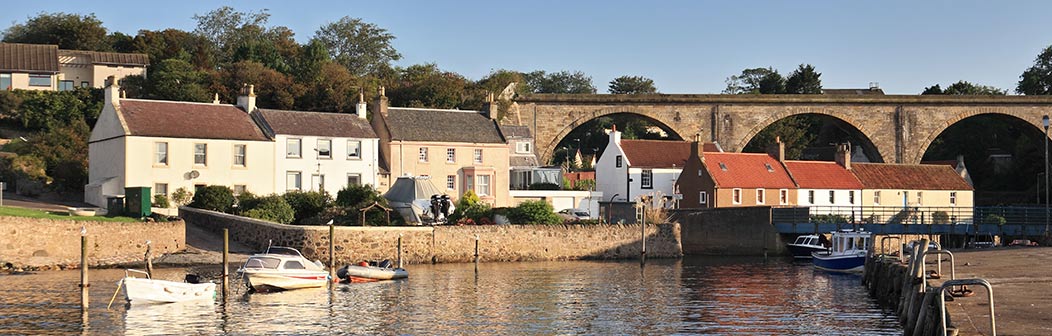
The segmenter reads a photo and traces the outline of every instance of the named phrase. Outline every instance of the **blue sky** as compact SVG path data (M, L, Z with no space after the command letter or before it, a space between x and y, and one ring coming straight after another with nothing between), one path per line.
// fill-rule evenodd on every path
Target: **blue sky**
M1020 74L1031 65L1042 48L1052 45L1052 2L1042 1L546 1L493 1L168 1L162 2L113 0L104 2L28 1L7 2L0 16L2 29L43 12L94 13L108 29L133 35L139 30L173 28L192 31L196 23L192 18L226 4L240 11L270 10L270 24L290 27L302 43L311 37L319 26L348 15L381 26L397 37L393 44L403 56L400 66L429 62L477 81L494 69L562 71L581 71L592 77L596 87L604 94L610 80L623 75L638 75L653 79L661 93L719 93L725 86L725 79L747 68L772 66L786 75L802 63L815 65L826 88L862 88L874 81L891 94L916 94L931 84L947 85L960 80L1013 90Z

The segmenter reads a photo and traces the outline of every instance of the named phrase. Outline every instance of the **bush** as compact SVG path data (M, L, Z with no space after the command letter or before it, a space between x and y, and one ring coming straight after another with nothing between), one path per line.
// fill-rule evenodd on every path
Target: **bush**
M526 201L521 203L509 213L509 220L515 224L558 224L562 222L561 217L554 213L553 207L548 202L541 200L536 201Z
M274 195L263 197L254 197L253 200L254 203L252 208L242 209L244 216L284 224L292 223L294 219L294 210L282 196Z
M224 186L213 185L200 188L194 196L190 206L201 209L225 212L229 212L235 201L232 190L228 187Z
M995 214L990 214L985 217L984 216L983 223L986 224L990 224L1003 225L1006 223L1006 219L1002 216Z
M178 206L185 206L191 202L194 195L184 187L181 187L174 191L171 196L171 200Z
M154 207L163 208L170 208L170 204L167 196L162 194L158 194L153 196L153 205Z
M832 224L841 223L849 223L849 219L842 215L821 214L819 215L811 215L811 222L820 223L828 223Z
M561 189L559 185L554 183L533 183L528 186L528 190L559 190Z
M307 191L292 191L284 194L283 197L288 204L293 208L295 214L293 223L302 223L307 219L320 216L326 207L331 201L329 195L323 192Z
M387 207L387 200L383 198L381 194L370 185L356 185L346 187L338 192L335 204L342 207L355 206L359 208L370 205L374 202L377 202Z
M482 218L488 218L493 215L489 205L481 202L481 200L473 191L469 190L457 201L454 213L450 214L447 223L470 224L474 224L480 222Z
M933 224L949 224L949 215L944 211L937 211L932 213L932 218Z
M574 185L574 190L580 190L585 191L594 190L596 185L596 181L591 179L586 179L588 180L577 180Z
M347 187L339 191L333 207L328 208L321 216L326 219L333 219L337 224L352 225L361 225L362 221L360 209L370 206L375 202L382 206L390 208L388 201L376 190L370 185L357 185ZM379 208L373 208L364 214L366 226L384 226L389 225L387 212ZM390 225L397 225L404 224L404 220L393 210L390 219Z

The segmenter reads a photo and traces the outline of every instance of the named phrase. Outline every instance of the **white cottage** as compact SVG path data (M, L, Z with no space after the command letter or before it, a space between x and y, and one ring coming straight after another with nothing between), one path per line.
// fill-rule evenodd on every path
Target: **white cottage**
M609 133L609 143L595 165L597 190L603 193L604 201L631 202L643 195L652 195L657 200L662 199L666 200L665 205L670 206L674 205L673 195L677 194L675 184L691 152L691 143L684 141L636 140L621 140L621 132L617 131L615 126ZM703 150L707 152L721 151L717 144L706 143Z

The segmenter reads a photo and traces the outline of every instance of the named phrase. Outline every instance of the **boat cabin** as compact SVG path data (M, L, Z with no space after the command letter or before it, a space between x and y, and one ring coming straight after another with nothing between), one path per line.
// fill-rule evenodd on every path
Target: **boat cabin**
M870 240L873 233L861 231L842 231L833 233L831 240L832 242L832 254L851 254L857 252L867 252L870 245Z

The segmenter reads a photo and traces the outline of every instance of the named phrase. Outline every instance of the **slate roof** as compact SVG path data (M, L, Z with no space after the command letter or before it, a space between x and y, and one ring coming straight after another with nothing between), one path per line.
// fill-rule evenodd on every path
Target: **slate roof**
M56 45L25 44L17 43L0 43L0 71L9 72L50 73L55 73L59 72L58 49Z
M787 172L779 162L767 154L749 153L706 153L704 155L704 166L719 188L763 188L782 189L795 188L796 186Z
M500 129L502 133L506 139L511 139L532 138L530 130L528 126L512 125L499 125Z
M359 117L352 113L335 113L258 109L257 111L262 117L264 125L276 134L329 137L358 138L378 138L367 120Z
M786 161L785 164L789 172L799 188L820 189L863 189L862 184L855 175L835 162L823 161Z
M682 168L685 164L690 155L691 151L692 142L684 141L652 140L621 140L620 144L631 167L646 168L670 168L675 167ZM703 152L719 152L721 151L717 145L712 143L703 143Z
M246 112L233 105L132 99L121 99L118 111L128 128L130 135L181 138L220 139L261 141L269 140Z
M876 164L852 163L851 170L866 189L903 189L926 190L974 190L954 169L944 165L934 165Z
M514 167L534 167L539 166L539 163L535 156L531 155L513 155L509 157L509 166Z
M504 139L499 132L496 122L476 111L432 109L400 108L389 108L386 119L392 140L446 142L477 143L505 143Z
M68 50L59 50L57 55L64 56L86 56L91 59L92 64L111 65L121 65L144 66L150 65L148 54L136 53L97 52L95 51Z

